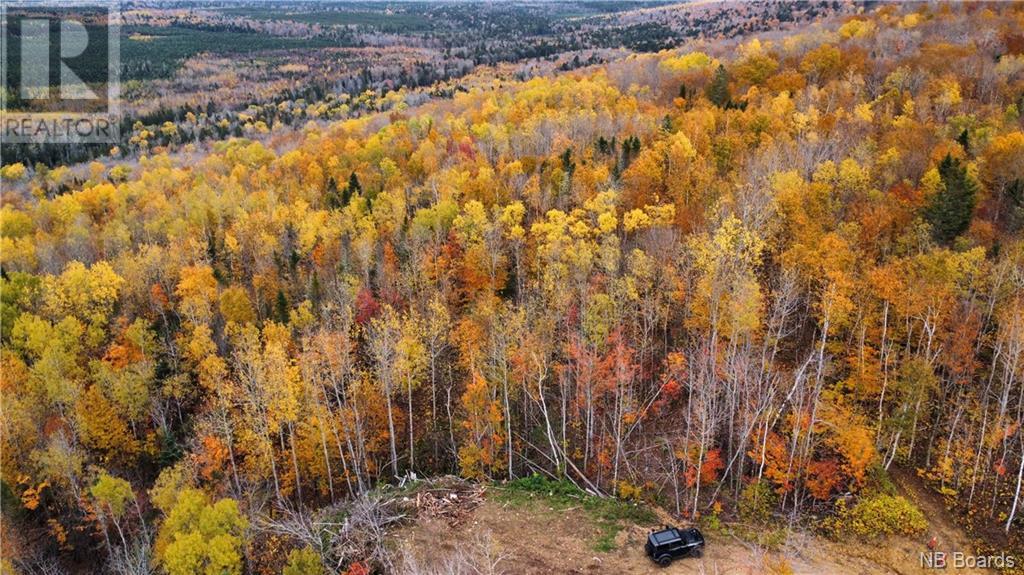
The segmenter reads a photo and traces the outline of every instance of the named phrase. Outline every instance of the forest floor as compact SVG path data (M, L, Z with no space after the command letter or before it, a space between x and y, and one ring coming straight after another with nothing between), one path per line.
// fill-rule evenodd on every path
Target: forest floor
M895 477L901 493L915 501L930 522L927 531L913 538L893 537L870 543L839 543L809 533L786 531L768 547L725 533L705 533L707 543L702 559L679 559L666 569L657 568L644 554L643 545L649 530L664 523L679 523L659 508L619 513L612 507L595 508L546 494L510 497L498 487L489 489L482 504L465 514L454 526L449 520L422 518L396 535L398 545L423 571L445 570L440 564L470 547L483 549L498 572L514 574L546 574L550 573L703 574L711 575L784 573L826 575L831 574L922 574L936 571L922 568L920 553L928 551L927 542L935 536L937 550L971 552L970 540L949 515L938 498L908 472ZM951 566L944 573L994 573L990 571L956 569Z

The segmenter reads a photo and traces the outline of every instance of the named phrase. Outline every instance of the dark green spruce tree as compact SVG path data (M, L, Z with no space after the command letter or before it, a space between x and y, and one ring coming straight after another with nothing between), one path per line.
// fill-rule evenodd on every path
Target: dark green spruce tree
M721 108L727 108L731 103L731 93L729 87L729 79L728 74L723 65L719 65L714 74L712 81L707 87L706 92L707 97L712 103Z
M352 196L362 194L362 188L356 173L353 171L350 175L348 184L343 197L343 204L347 205L351 199Z
M947 154L938 167L943 186L934 194L925 210L925 217L931 225L934 238L940 243L948 245L969 227L977 200L977 183L968 175L966 167L961 161Z
M325 205L330 209L337 209L341 207L341 200L336 180L333 176L329 176L326 183L324 194Z
M275 318L277 322L283 325L287 325L289 321L290 311L288 300L283 291L284 290L279 289L276 296L274 311Z

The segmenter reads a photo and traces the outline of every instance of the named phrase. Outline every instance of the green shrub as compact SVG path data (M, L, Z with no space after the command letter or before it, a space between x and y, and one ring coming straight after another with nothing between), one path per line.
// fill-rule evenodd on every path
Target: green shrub
M714 514L702 515L700 518L700 524L704 531L708 533L719 534L724 533L724 526L718 513L712 513Z
M529 493L561 498L565 497L580 498L587 494L568 481L551 479L536 473L529 476L510 481L502 487L506 490L513 493Z
M874 464L867 470L867 484L864 490L864 494L873 494L896 495L898 490L896 485L884 467L879 461Z
M851 533L862 538L871 538L890 535L915 535L927 529L927 521L921 511L910 501L903 496L880 494L864 498L851 508L847 508L843 500L838 501L836 515L825 522L826 529L832 532L833 536L840 536Z
M778 502L777 495L768 483L763 481L755 481L747 485L742 491L738 504L738 510L741 518L745 521L759 523L764 523L769 520L774 509Z
M288 562L283 570L282 575L323 575L324 571L320 558L312 548L308 546L304 548L292 550L288 556Z

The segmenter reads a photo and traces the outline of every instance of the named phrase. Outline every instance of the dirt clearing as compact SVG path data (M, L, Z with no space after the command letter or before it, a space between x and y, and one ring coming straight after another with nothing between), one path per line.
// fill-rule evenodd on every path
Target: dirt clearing
M659 568L645 556L642 548L648 532L668 517L660 511L640 515L627 513L622 519L613 513L542 496L527 500L507 498L497 489L489 489L482 503L467 513L454 525L443 517L424 517L395 535L399 549L423 572L446 572L446 564L455 554L483 554L494 573L529 574L565 573L570 574L601 573L645 574L745 574L788 573L813 575L846 574L916 574L935 573L921 567L919 553L927 551L927 542L934 536L939 550L971 552L967 536L948 520L944 509L914 482L900 481L901 492L914 499L929 518L929 530L916 538L890 537L873 544L841 544L807 533L791 532L782 544L772 551L733 536L705 532L707 543L703 558L679 559L666 569ZM950 567L944 573L986 573L979 570L957 570Z

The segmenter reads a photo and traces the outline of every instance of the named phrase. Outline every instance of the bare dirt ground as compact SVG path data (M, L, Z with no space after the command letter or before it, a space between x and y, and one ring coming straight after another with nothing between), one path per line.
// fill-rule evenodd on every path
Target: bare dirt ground
M447 558L465 548L466 542L486 539L495 557L492 561L497 573L524 574L693 574L708 575L785 573L823 575L923 574L937 572L921 567L919 553L927 551L927 542L934 536L939 550L971 552L967 535L951 521L938 498L928 492L911 475L898 477L901 491L916 502L929 520L929 530L915 538L892 537L870 544L837 543L811 534L793 533L779 549L767 550L733 536L706 534L707 543L703 558L677 560L669 568L659 569L644 555L643 547L650 525L630 525L617 534L613 551L595 551L595 542L602 534L585 510L577 508L559 510L548 506L541 500L528 504L503 504L490 496L453 528L443 519L423 519L396 535L398 546L423 569L437 568ZM978 570L957 570L951 566L942 573L984 573ZM665 513L658 512L664 522L671 519Z

